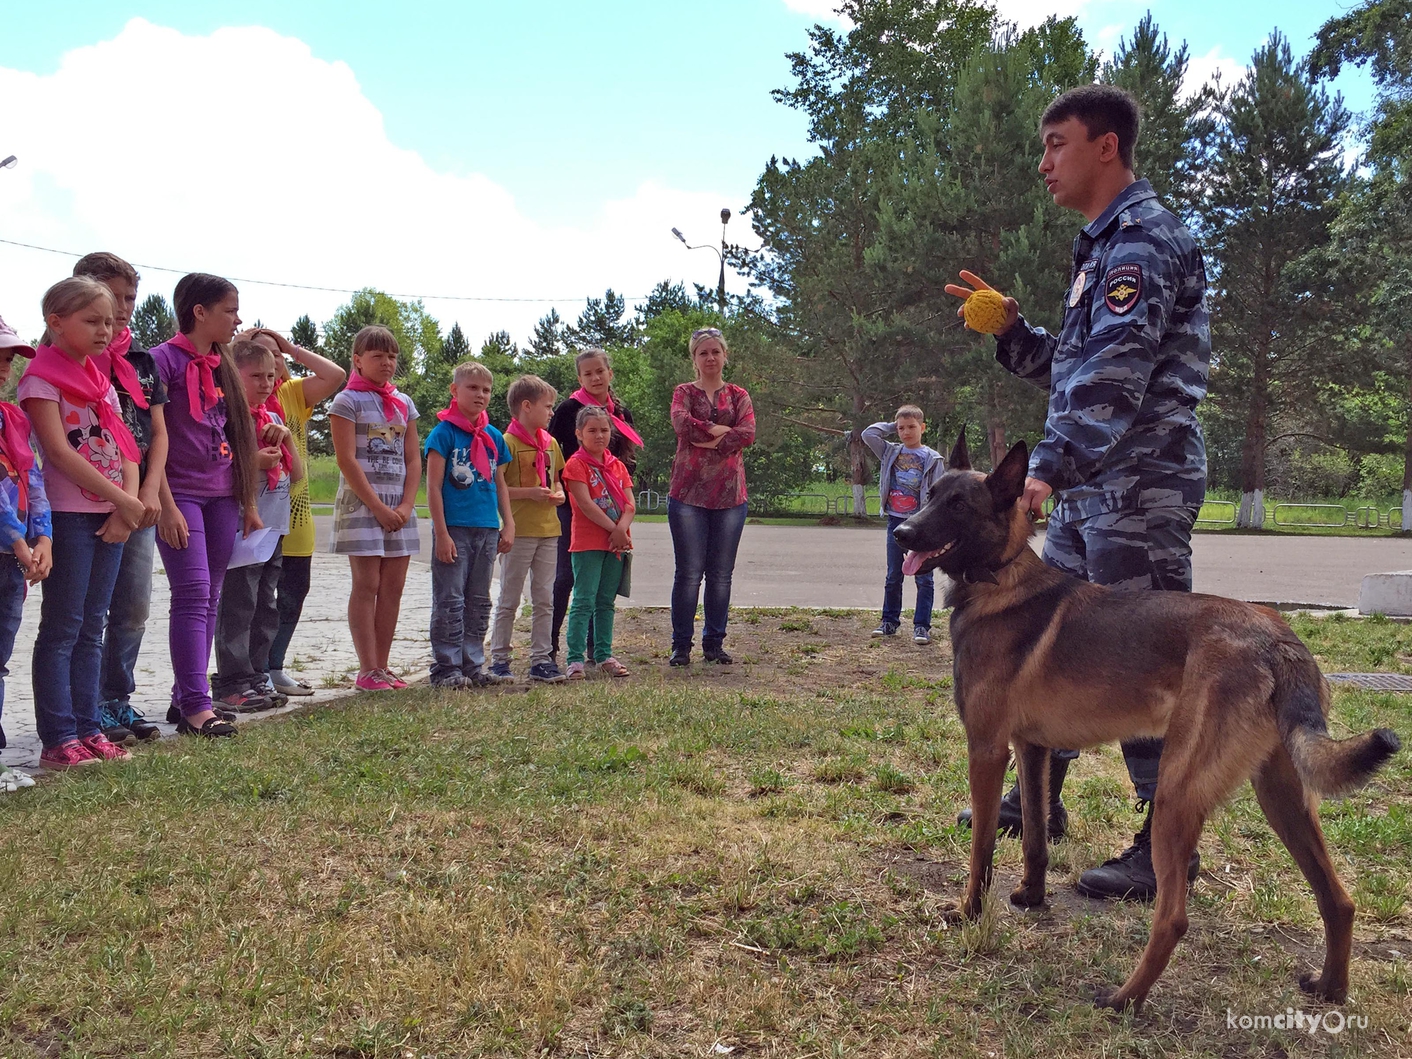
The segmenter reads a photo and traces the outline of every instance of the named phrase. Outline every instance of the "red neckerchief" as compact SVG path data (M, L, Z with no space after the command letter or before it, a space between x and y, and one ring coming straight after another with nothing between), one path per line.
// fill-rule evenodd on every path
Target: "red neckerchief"
M621 461L606 449L601 460L595 460L581 445L570 459L580 459L590 467L598 470L610 495L617 505L620 513L626 510L627 499L617 473L614 468L623 466Z
M109 345L103 353L93 359L103 373L115 377L117 382L139 408L145 410L149 408L149 403L140 383L136 370L126 356L132 344L132 337L130 329L125 327Z
M221 365L220 353L212 351L202 354L185 334L179 332L169 342L190 357L185 373L189 412L192 420L199 423L203 421L206 411L214 407L222 395L216 384L214 373Z
M506 433L518 438L528 445L535 449L535 469L537 478L542 485L549 488L548 465L552 436L544 429L536 429L533 436L520 423L517 418L512 420Z
M286 473L292 473L293 459L292 454L286 443L282 442L280 446L281 458L278 464L266 470L268 488L272 491L278 488L282 468ZM252 415L255 422L257 447L263 447L262 437L264 428L274 422L268 401L252 408Z
M606 401L601 401L595 397L584 388L582 386L571 395L572 399L579 401L582 405L592 405L605 408L609 415L611 423L630 442L638 446L644 446L643 438L623 419L617 415L614 400L610 391Z
M497 454L495 445L485 429L489 424L488 414L483 410L474 421L468 420L458 407L453 398L448 407L437 413L438 420L447 422L472 435L471 454L472 463L485 481L493 481L493 467Z
M350 375L345 388L357 392L369 392L381 395L384 418L390 423L406 423L408 419L408 408L390 382L379 385L373 383L355 370Z
M10 403L0 403L0 444L16 472L20 510L28 512L28 474L34 463L34 454L29 442L30 426L28 418L20 408Z
M140 450L132 434L106 398L113 388L107 373L100 371L92 357L85 358L80 365L56 347L41 344L26 372L55 385L71 405L88 407L92 410L100 426L111 434L123 456L136 464L141 460Z

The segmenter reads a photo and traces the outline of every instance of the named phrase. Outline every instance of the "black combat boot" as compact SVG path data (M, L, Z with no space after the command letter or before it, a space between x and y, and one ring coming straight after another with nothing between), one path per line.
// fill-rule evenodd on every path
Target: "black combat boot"
M1129 900L1150 900L1156 897L1157 885L1152 857L1151 836L1152 802L1139 802L1139 808L1146 807L1146 816L1141 829L1134 837L1133 845L1098 867L1084 872L1076 886L1079 893L1087 897ZM1188 866L1187 881L1195 882L1200 866L1199 852L1193 850Z
M1051 753L1050 765L1048 835L1051 842L1058 842L1067 832L1068 815L1060 797L1071 758L1055 758ZM1017 838L1022 832L1022 815L1019 785L1018 781L1001 801L998 832ZM970 827L972 812L968 807L959 814L956 820L959 826Z

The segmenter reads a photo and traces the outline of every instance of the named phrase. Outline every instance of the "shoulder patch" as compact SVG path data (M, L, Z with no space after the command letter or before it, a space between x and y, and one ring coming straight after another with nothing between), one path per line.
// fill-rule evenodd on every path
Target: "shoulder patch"
M1142 293L1143 276L1141 266L1137 264L1122 264L1110 268L1104 278L1103 284L1105 304L1110 311L1117 315L1125 315L1137 305Z

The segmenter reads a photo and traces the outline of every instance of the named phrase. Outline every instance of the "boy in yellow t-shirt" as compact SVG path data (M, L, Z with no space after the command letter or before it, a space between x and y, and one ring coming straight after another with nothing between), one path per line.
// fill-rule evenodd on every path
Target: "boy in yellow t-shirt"
M530 681L556 684L567 679L552 660L553 588L556 574L561 526L556 509L566 501L559 477L565 463L559 444L547 431L557 396L555 388L534 374L516 378L507 390L507 402L513 418L504 436L512 458L504 471L516 533L512 549L501 557L500 596L494 613L491 640L491 674L502 679L513 678L510 663L514 619L519 608L525 579L529 576L532 614Z

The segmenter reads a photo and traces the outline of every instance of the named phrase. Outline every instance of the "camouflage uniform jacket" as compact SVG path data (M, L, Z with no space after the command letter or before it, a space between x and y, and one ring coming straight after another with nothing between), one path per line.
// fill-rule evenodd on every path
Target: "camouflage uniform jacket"
M1054 487L1058 503L1054 516L1064 522L1103 513L1137 509L1199 505L1204 499L1207 469L1204 439L1194 410L1207 391L1211 352L1203 259L1195 241L1176 216L1160 204L1146 179L1129 185L1075 240L1072 278L1059 337L1021 321L998 341L997 361L1010 372L1050 391L1044 438L1032 453L1030 474Z

